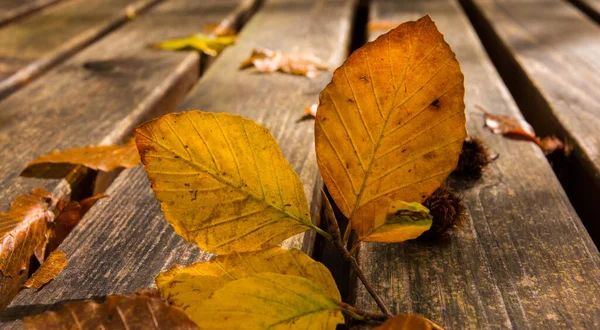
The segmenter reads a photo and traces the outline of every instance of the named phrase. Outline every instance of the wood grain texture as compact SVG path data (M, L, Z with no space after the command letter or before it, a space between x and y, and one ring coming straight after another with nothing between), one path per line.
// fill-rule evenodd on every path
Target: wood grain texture
M465 228L456 234L446 243L429 243L410 241L399 244L361 244L358 253L359 263L394 313L420 313L446 329L552 329L579 328L594 329L600 327L600 255L568 200L541 151L533 143L508 139L494 135L483 127L482 114L473 107L477 104L500 114L522 117L484 51L467 19L456 2L448 0L431 0L412 3L380 0L373 0L371 10L372 18L397 21L413 20L425 14L430 14L455 52L465 75L467 123L469 134L482 138L491 151L501 155L476 183L454 179L453 187L462 193L468 209L468 220ZM353 281L357 306L377 311L377 307L360 282Z
M463 1L494 62L526 118L541 136L552 134L567 137L575 143L575 164L569 167L569 177L561 179L578 212L597 244L600 242L600 225L596 211L590 208L600 203L600 97L600 37L600 26L568 2L560 1L531 0L517 2L508 0L485 0L481 1ZM591 193L584 190L591 188L581 186L593 186Z
M301 178L314 215L318 210L318 194L321 184L314 153L312 120L300 120L304 115L303 106L317 102L319 92L331 78L330 72L313 81L304 77L281 74L263 75L251 70L238 71L239 65L251 52L254 47L268 47L285 51L301 51L313 53L334 67L339 65L345 57L349 38L354 1L338 0L268 0L242 31L237 43L223 52L192 91L181 109L198 109L239 114L257 121L267 126L280 144L284 155L290 162ZM153 285L155 276L175 264L187 264L212 257L176 235L163 217L142 168L138 167L123 172L108 190L109 198L93 208L60 247L68 256L69 266L38 293L23 291L0 316L0 320L7 322L31 313L38 313L52 305L73 299L80 299L113 294L126 293ZM285 245L301 248L310 253L314 240L313 233L306 236L300 235L288 240Z
M75 0L64 2L47 8L38 13L0 29L0 100L49 69L128 21L125 10L129 6L138 13L163 0Z
M13 21L21 18L25 16L33 13L46 7L57 3L62 0L3 0L0 4L0 27Z
M127 26L88 48L62 64L50 73L0 102L0 156L7 161L0 163L0 200L5 201L0 206L0 212L7 210L11 199L40 185L62 198L67 198L72 188L76 190L87 171L80 167L72 168L64 173L65 179L45 179L19 176L28 162L55 149L63 149L88 145L109 144L123 141L139 123L161 113L174 110L197 80L199 73L199 55L194 52L170 52L148 48L147 43L188 35L195 32L202 24L218 22L236 9L239 0L191 2L184 0L173 0L160 5Z

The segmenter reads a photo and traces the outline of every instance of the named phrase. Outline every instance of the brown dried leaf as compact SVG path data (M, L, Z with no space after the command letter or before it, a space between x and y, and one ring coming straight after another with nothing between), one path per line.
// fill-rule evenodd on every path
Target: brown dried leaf
M0 271L6 276L14 277L19 275L23 270L27 269L29 261L34 254L41 263L44 259L44 253L48 237L49 223L54 220L54 215L51 209L53 202L53 195L43 188L36 188L29 194L23 194L16 198L11 204L11 208L8 212L0 214Z
M123 145L89 146L81 148L76 148L59 151L54 151L49 154L41 156L36 160L31 162L27 165L28 168L33 165L51 163L65 163L78 165L82 165L95 170L110 171L119 168L130 168L140 164L140 160L134 140L132 139Z
M100 199L107 197L109 196L105 194L100 194L78 201L71 201L64 207L60 201L58 207L60 213L54 222L55 226L50 233L49 241L47 245L47 251L54 251L66 237L78 223L92 206Z
M372 20L368 22L367 29L368 32L385 31L390 30L395 28L401 24L401 22L382 20Z
M401 314L389 319L380 326L373 329L376 330L442 330L442 328L434 323L428 319L421 316L417 314Z
M484 123L487 128L495 134L522 138L533 142L540 145L540 141L536 136L535 132L530 124L524 120L515 118L509 116L495 115L488 113L483 107L476 105L475 107L484 113Z
M52 252L48 257L28 280L24 285L24 287L38 289L53 279L66 267L68 263L64 251L56 250Z
M84 301L65 304L62 310L56 312L50 311L31 317L27 317L23 320L25 329L199 329L178 307L172 306L160 299L136 294L129 296L108 296L105 303L97 303L93 301Z
M323 63L320 59L310 54L290 53L284 53L263 48L255 48L250 57L242 62L241 69L247 68L253 66L257 68L260 72L267 73L271 73L279 70L286 73L298 75L303 75L309 78L316 78L319 74L319 70L327 70L328 66Z

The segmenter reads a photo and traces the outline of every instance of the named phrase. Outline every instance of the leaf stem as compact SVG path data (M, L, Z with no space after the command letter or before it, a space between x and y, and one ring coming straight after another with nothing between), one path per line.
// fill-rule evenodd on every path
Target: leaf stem
M329 241L333 243L333 239L331 235L318 227L314 225L312 225L312 230L313 228L316 232L324 237Z
M325 217L328 224L328 229L331 235L333 243L342 255L350 264L352 268L367 290L373 298L383 313L389 317L393 316L383 301L375 291L367 279L364 273L360 268L357 261L352 254L351 255L344 244L343 244L338 224L334 213L330 203L324 191L322 189L323 202L325 213Z
M335 303L342 308L344 312L354 319L362 321L368 321L383 322L390 317L386 315L381 313L375 313L362 310L343 302L334 300Z

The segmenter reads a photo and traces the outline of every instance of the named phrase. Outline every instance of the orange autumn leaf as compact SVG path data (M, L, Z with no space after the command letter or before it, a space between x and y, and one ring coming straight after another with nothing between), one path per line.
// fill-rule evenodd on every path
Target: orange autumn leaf
M385 31L390 30L395 28L401 24L401 22L392 21L380 20L372 20L368 22L367 27L367 31L370 32L381 31Z
M93 301L84 301L68 303L59 311L48 311L39 315L27 317L23 320L25 329L199 329L196 325L190 320L180 308L170 305L159 298L136 294L129 296L108 296L104 303L97 303Z
M318 58L310 54L292 53L284 53L262 48L255 48L250 57L242 62L241 67L242 69L254 66L261 72L266 73L272 73L278 71L298 75L303 75L309 78L316 78L319 74L319 70L327 70L329 67Z
M408 236L405 230L413 230L415 226L402 226L394 220L392 226L384 227L394 212L404 208L399 202L422 202L443 183L456 166L466 133L464 106L464 78L454 54L428 15L416 21L405 23L358 49L334 72L332 82L321 92L315 127L317 161L322 175L331 195L343 214L351 220L351 228L355 230L361 240L375 232L387 242L397 242L419 234L414 230ZM419 225L421 233L429 228L425 225Z
M54 213L50 210L53 203L53 195L43 188L37 188L29 194L24 194L17 197L11 204L11 209L7 212L0 214L0 271L6 276L14 277L18 275L27 268L31 256L35 255L40 262L43 262L45 249L48 237L49 228L48 224L54 220Z
M540 145L540 140L538 139L534 130L530 124L524 120L508 116L497 115L491 114L482 107L477 105L475 107L484 113L484 123L487 128L495 134L509 136L519 137L533 142Z
M417 314L401 314L389 319L380 326L373 329L374 330L442 330L442 328L431 321Z
M78 201L72 201L65 205L61 200L56 208L60 210L60 212L53 224L55 224L50 233L49 240L47 246L47 250L51 251L55 250L66 237L79 222L91 207L100 199L107 197L109 196L105 194L100 194Z
M48 257L40 266L28 280L24 285L24 287L38 289L56 277L68 264L65 253L59 250L54 250Z
M59 151L54 151L49 154L41 156L36 160L29 163L27 167L34 165L50 163L65 163L85 166L94 170L109 171L119 168L130 168L140 164L139 156L133 139L122 145L89 146L80 148L76 148Z

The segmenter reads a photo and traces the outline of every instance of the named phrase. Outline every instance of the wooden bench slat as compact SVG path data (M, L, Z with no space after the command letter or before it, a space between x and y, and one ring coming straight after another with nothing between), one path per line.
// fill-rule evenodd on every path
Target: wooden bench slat
M600 23L600 0L570 0L571 2L583 11L589 16L597 22Z
M24 16L32 13L43 8L52 5L62 0L3 0L0 4L0 27Z
M6 26L0 29L0 99L5 97L58 63L66 59L129 20L126 14L126 7L134 8L138 13L163 0L73 0L61 3L43 10L35 15Z
M135 21L91 46L59 66L51 72L0 102L0 154L3 161L0 165L0 212L8 210L10 201L20 194L30 191L38 186L43 186L60 198L68 198L72 186L75 190L87 171L77 167L67 175L66 180L32 178L19 175L28 162L55 149L64 149L89 145L118 143L125 139L138 124L161 113L174 110L199 78L199 55L195 52L171 52L148 48L147 43L184 36L197 32L202 24L219 22L236 10L239 0L190 2L185 0L173 0L160 5ZM95 70L85 63L100 63L103 70ZM0 276L0 287L8 279Z
M412 2L372 0L371 19L401 21L412 20L429 13L455 52L465 75L467 121L469 134L482 138L491 151L500 155L479 181L473 183L457 180L453 184L463 195L469 213L466 227L455 234L448 243L429 243L410 241L398 244L361 243L358 253L359 262L376 289L394 313L419 313L431 319L445 329L551 329L580 328L595 329L600 326L600 255L555 177L542 152L531 142L510 140L493 134L483 127L482 115L473 105L480 105L495 113L520 117L519 111L485 53L472 28L457 3L449 0L435 0ZM356 302L359 307L377 311L377 306L359 281L353 283Z
M225 50L191 92L181 109L201 109L209 111L239 114L263 124L269 128L279 143L285 156L302 179L313 216L318 212L320 200L318 192L322 184L318 172L313 143L313 120L299 121L305 114L302 107L318 102L318 93L331 80L331 71L315 79L278 73L261 75L252 69L239 71L240 63L257 47L312 53L328 63L333 68L339 66L347 54L354 1L338 0L272 0L266 2L244 28L235 45ZM154 276L176 264L186 264L210 258L211 254L203 252L174 233L163 217L141 166L122 172L107 192L110 197L96 204L59 248L68 254L69 265L53 281L37 292L26 290L18 295L0 318L6 321L32 313L39 313L49 305L70 299L81 299L110 294L127 293L154 285ZM308 253L313 249L314 233L310 232L287 240L284 246L301 248Z
M565 169L559 176L580 216L595 242L600 244L600 225L596 210L592 207L600 202L600 60L600 25L571 4L565 1L530 0L525 2L506 0L485 0L481 1L465 1L465 7L469 12L487 49L526 118L534 125L538 134L542 136L553 134L567 137L575 143L574 162L566 164Z

